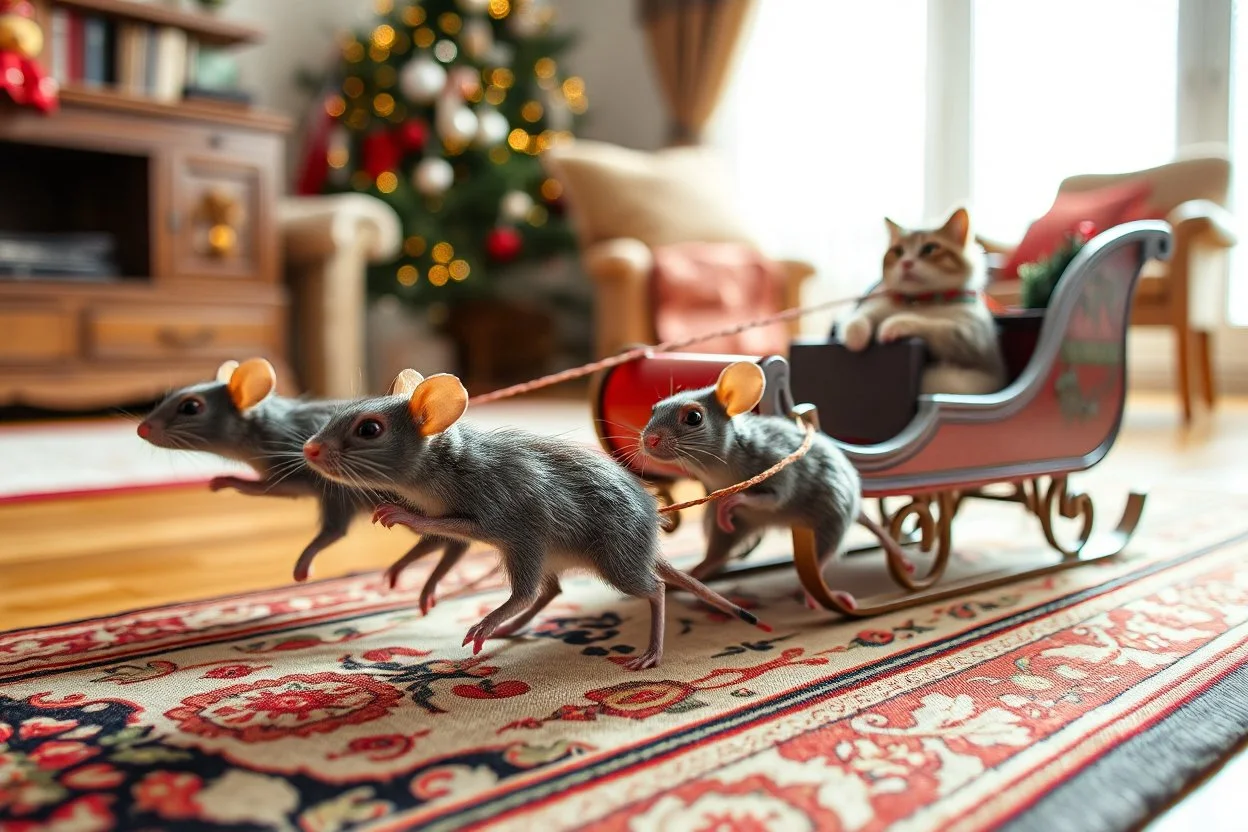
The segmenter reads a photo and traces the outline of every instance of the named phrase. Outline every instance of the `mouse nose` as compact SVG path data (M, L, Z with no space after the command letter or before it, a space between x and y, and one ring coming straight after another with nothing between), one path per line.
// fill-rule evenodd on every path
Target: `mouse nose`
M323 451L323 444L310 440L303 445L303 454L305 458L311 461L317 460L321 455Z
M150 435L152 431L151 425L148 422L144 421L138 425L137 431L139 438L147 439Z
M653 449L658 447L661 441L661 437L656 433L646 434L644 440L645 444L648 448Z

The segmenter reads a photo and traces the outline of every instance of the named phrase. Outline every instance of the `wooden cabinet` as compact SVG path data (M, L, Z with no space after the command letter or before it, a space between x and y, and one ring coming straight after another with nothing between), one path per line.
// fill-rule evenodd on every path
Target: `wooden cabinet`
M49 117L12 106L0 106L0 194L0 231L104 232L114 239L118 274L106 281L0 278L0 406L19 405L59 409L92 409L136 403L160 397L171 387L211 378L221 360L262 355L275 363L283 390L296 390L287 359L288 303L281 273L276 212L287 122L271 115L247 109L195 103L163 104L103 90L66 88L60 110ZM135 14L173 14L155 7L117 3Z

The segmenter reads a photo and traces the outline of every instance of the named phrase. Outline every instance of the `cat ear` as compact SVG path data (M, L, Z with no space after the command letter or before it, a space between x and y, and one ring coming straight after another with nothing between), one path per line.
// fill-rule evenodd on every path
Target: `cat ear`
M465 412L468 402L468 394L459 379L452 375L443 373L430 376L415 387L409 400L409 410L422 436L431 436L442 432L453 425Z
M889 234L890 244L895 244L901 240L905 235L905 230L899 225L889 218L885 217L885 223Z
M216 381L219 383L228 383L234 372L239 366L238 361L230 360L223 363L219 368L216 374Z
M409 396L424 379L420 373L412 369L403 369L398 375L392 383L389 394L392 395L398 395Z
M272 392L276 385L276 375L273 366L264 358L253 358L244 362L234 370L227 384L227 390L233 403L239 412L244 412L262 401Z
M762 399L765 386L765 377L763 371L756 363L743 361L731 364L722 371L716 385L716 398L724 408L730 418L742 413L753 410Z
M965 247L968 241L970 228L969 212L964 207L957 208L937 234L957 243L958 247Z

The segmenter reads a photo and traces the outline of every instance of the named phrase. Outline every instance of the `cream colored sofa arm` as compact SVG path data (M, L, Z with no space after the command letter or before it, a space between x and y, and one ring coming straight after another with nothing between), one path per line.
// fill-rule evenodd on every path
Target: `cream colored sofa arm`
M1186 240L1197 240L1224 248L1230 248L1237 244L1238 240L1232 215L1223 207L1209 200L1190 200L1177 206L1167 217L1176 237Z
M596 358L607 357L631 346L652 343L655 338L649 289L654 260L652 251L641 241L629 238L617 238L596 243L585 248L582 254L583 267L595 284L594 336Z
M380 200L360 193L309 197L288 197L279 202L278 217L295 313L294 329L296 365L305 389L317 397L350 397L364 392L358 387L366 358L365 324L367 295L366 280L368 265L396 257L402 243L402 225L394 211Z

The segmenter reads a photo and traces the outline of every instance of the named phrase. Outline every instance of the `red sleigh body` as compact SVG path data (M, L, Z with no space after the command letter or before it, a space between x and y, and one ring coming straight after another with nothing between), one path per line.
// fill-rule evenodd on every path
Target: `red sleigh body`
M1096 465L1113 445L1121 423L1127 387L1126 340L1134 287L1144 263L1169 256L1172 235L1166 223L1144 220L1112 228L1089 242L1060 278L1046 311L1000 314L998 323L1011 381L1000 392L983 396L917 395L924 356L921 342L873 347L863 354L850 354L838 343L795 342L789 357L745 357L761 362L769 382L760 411L813 418L838 442L861 474L865 497L880 498L883 526L900 541L913 523L922 547L935 555L925 575L905 574L889 563L901 594L846 603L823 583L806 530L794 529L795 559L806 589L826 606L848 614L870 614L1117 554L1130 538L1144 503L1143 494L1132 494L1117 529L1092 537L1092 499L1069 490L1067 476ZM953 517L967 497L1016 500L1038 517L1045 538L1061 555L1057 564L938 585L948 561ZM646 424L652 405L674 390L712 385L721 369L743 356L663 354L618 366L600 375L593 394L597 429L604 448L623 463L635 457L636 433ZM1072 543L1059 542L1052 526L1056 515L1083 520L1083 530ZM684 476L679 470L664 470L646 461L644 476L655 481ZM888 512L883 498L909 498L901 509Z

